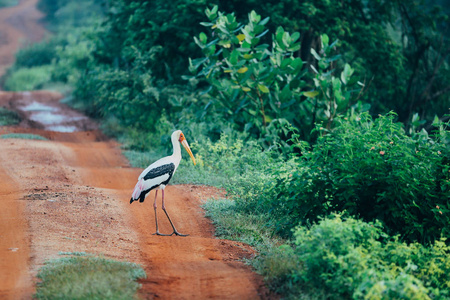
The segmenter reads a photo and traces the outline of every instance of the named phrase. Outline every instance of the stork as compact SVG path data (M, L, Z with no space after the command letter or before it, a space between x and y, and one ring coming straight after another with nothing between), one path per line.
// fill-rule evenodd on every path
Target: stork
M139 202L144 202L146 196L151 190L156 189L155 194L155 198L153 206L155 211L156 231L155 235L166 236L170 236L174 234L180 236L187 236L187 235L179 233L176 229L167 212L165 207L164 196L164 189L171 179L180 163L182 157L181 152L180 143L182 144L190 156L195 166L196 162L188 143L184 135L181 130L177 130L172 133L171 138L173 149L173 154L169 156L160 159L148 166L140 175L131 197L130 204L139 199ZM158 190L162 190L162 209L165 213L173 229L173 234L163 234L159 232L157 216L157 205L156 203Z

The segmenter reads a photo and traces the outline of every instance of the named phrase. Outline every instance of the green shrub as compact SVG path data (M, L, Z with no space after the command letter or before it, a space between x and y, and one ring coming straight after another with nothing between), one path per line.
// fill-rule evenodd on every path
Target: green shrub
M367 113L358 117L354 117L349 120L341 119L340 124L334 131L329 132L318 126L317 128L322 134L311 151L303 150L303 162L299 164L299 169L286 180L281 178L273 188L277 197L272 203L273 210L277 213L279 231L288 234L290 229L298 222L306 223L316 221L318 217L327 215L332 212L343 211L350 215L362 218L367 221L380 220L392 234L399 234L411 241L429 242L450 233L449 199L450 195L450 149L445 142L449 134L442 126L434 141L423 133L412 137L407 136L400 124L394 122L395 114L381 116L373 120Z
M303 263L304 267L300 274L296 274L294 280L298 280L302 285L309 286L315 290L324 290L337 299L347 299L351 298L355 289L363 279L370 265L374 263L369 253L369 249L379 246L377 240L380 236L380 231L377 226L352 219L349 219L344 222L338 215L333 219L325 219L319 222L318 225L312 226L309 230L304 227L299 227L295 232L295 242L297 246L296 251L299 260Z
M391 239L384 233L379 224L367 223L351 218L343 219L338 214L330 218L325 218L309 228L300 225L295 232L295 253L303 268L291 273L291 280L298 283L302 287L302 291L312 296L319 294L321 298L346 299L443 299L449 296L450 272L450 247L446 246L444 240L437 241L429 248L417 243L407 244L396 239Z
M256 208L251 204L257 195L263 195L262 191L270 184L275 183L277 178L288 176L290 169L294 168L293 164L287 163L277 155L280 155L275 149L265 150L255 141L247 140L248 135L244 134L228 129L222 133L219 140L215 141L205 137L191 143L192 148L196 156L197 161L197 165L193 167L189 165L188 169L184 169L185 165L180 166L180 173L188 172L191 182L195 182L217 186L225 188L231 195L238 196L238 206ZM281 174L277 173L277 169Z
M30 44L26 47L20 49L16 54L16 59L14 65L14 69L24 68L28 68L46 65L50 65L57 55L56 50L57 47L63 44L65 44L65 40L61 37L51 37L53 38L46 39L40 42Z
M7 109L3 107L0 107L0 126L6 126L15 125L19 123L20 121L20 116L15 112Z
M337 42L330 43L328 35L322 35L318 52L311 49L319 63L313 79L300 57L296 57L300 50L301 39L299 32L289 33L279 26L269 42L264 36L270 31L266 28L269 18L263 18L254 11L249 12L247 23L239 24L234 13L228 14L219 11L216 5L211 10L206 8L207 22L200 23L207 28L207 35L203 31L194 39L203 52L204 56L190 61L190 70L206 80L210 85L209 94L216 112L234 123L238 130L246 131L259 138L262 145L269 147L277 143L284 143L288 137L283 127L291 123L302 132L305 139L310 140L310 132L315 122L326 121L330 128L337 114L345 113L355 104L360 89L356 85L357 80L352 75L354 71L348 64L338 68L339 56L334 54ZM336 72L341 76L333 76Z
M46 83L50 82L51 76L51 69L52 67L48 65L35 67L27 68L23 68L19 69L13 73L5 80L4 86L5 90L12 91L27 91L41 89Z
M1 0L0 3L0 8L14 6L18 4L18 0Z

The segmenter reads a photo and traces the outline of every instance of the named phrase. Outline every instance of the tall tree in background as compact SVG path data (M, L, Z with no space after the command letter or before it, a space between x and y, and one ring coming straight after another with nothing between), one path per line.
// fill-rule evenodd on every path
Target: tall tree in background
M196 58L202 55L193 38L206 29L200 25L206 8L218 3L220 11L234 12L238 22L243 22L252 9L264 17L270 17L269 32L276 32L276 27L281 26L288 32L299 32L301 47L295 55L303 60L303 71L309 68L313 77L311 66L317 66L317 60L311 53L312 48L321 55L320 35L326 33L331 41L339 40L337 51L342 58L333 63L342 66L347 63L355 70L354 74L365 84L365 92L361 99L372 105L371 114L378 114L392 110L397 112L401 121L408 124L416 112L422 119L431 121L435 115L441 117L448 112L450 99L449 36L445 31L448 27L448 15L423 1L345 0L266 1L206 0L149 1L111 0L107 2L108 14L101 28L93 38L97 46L93 53L96 70L87 70L83 83L78 85L77 95L83 95L83 90L91 89L85 93L92 100L92 88L108 91L109 95L104 101L99 102L97 108L102 111L116 111L120 119L128 117L130 112L157 108L169 112L174 109L170 102L160 97L159 91L167 86L183 84L182 76L188 73L188 57ZM109 79L104 78L103 74L109 74ZM126 125L135 124L127 120Z
M376 113L392 110L397 112L401 121L407 123L414 113L418 113L424 118L430 120L436 115L441 116L449 112L450 94L450 70L448 65L450 50L450 25L447 13L433 4L444 4L445 1L397 0L393 1L375 0L368 1L360 0L345 0L341 1L321 0L297 1L293 0L277 1L265 1L262 5L257 1L246 1L246 6L240 1L219 1L223 9L236 12L238 18L244 17L249 10L253 9L259 12L266 12L271 18L273 26L281 25L288 31L298 31L301 35L301 49L299 55L306 64L314 64L310 49L320 47L319 38L322 33L328 34L331 40L339 39L341 43L340 51L344 60L352 65L368 87L365 97L373 106L372 113ZM447 2L445 9L450 10Z

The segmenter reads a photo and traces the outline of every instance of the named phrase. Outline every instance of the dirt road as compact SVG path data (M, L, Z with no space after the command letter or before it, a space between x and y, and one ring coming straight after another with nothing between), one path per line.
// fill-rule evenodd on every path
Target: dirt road
M129 204L130 195L141 170L130 167L116 142L108 139L98 130L95 123L59 102L61 95L51 92L38 91L14 93L0 92L0 105L19 112L24 121L13 127L0 127L0 135L15 133L34 133L48 140L35 140L11 138L0 139L0 199L2 206L0 214L0 299L30 299L34 291L37 271L46 260L59 257L65 252L86 252L100 254L110 258L135 262L142 264L148 276L139 292L143 299L252 299L267 298L261 279L237 259L253 255L252 249L240 243L215 239L213 235L214 229L209 220L204 217L200 204L205 199L217 193L215 189L190 185L170 186L166 189L166 206L180 232L189 233L189 237L164 237L152 235L155 223L152 203L154 192L150 193L146 202ZM25 0L13 11L22 17L19 7L29 11L37 0ZM160 232L170 232L170 224L160 213ZM23 22L6 22L0 9L0 24L28 24L28 20ZM0 46L0 62L7 60L4 55ZM8 27L1 27L0 36L8 35L3 32Z

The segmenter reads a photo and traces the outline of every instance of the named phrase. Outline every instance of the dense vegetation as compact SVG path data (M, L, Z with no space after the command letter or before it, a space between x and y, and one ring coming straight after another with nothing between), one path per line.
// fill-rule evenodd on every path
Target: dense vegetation
M63 91L74 106L103 121L104 130L122 141L127 156L142 167L169 149L169 135L174 128L182 129L188 137L199 163L196 167L180 166L177 181L210 184L226 188L231 199L208 202L204 207L217 226L217 233L225 237L242 240L256 247L261 254L251 264L265 276L270 287L287 298L326 299L331 296L341 299L444 299L450 297L450 256L447 239L450 233L450 137L449 133L450 77L449 61L450 47L449 7L447 1L367 1L357 0L335 1L206 1L178 0L174 2L116 0L100 1L40 0L40 7L46 14L54 34L52 38L20 51L4 82L5 89L56 88Z

